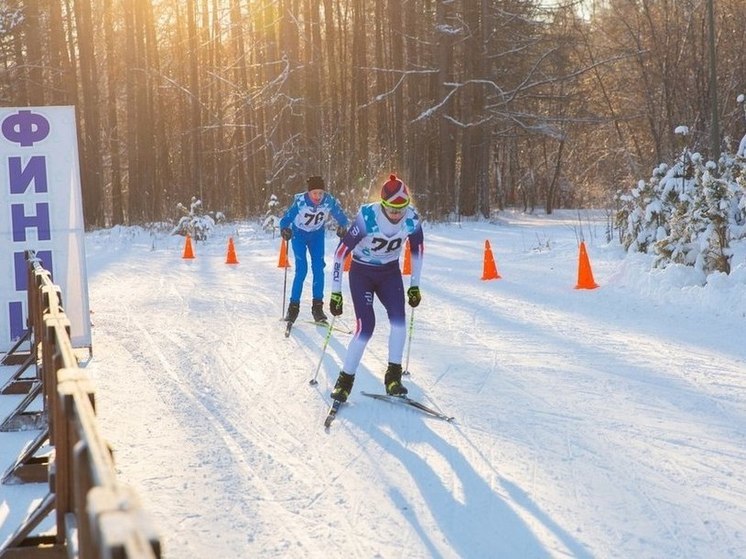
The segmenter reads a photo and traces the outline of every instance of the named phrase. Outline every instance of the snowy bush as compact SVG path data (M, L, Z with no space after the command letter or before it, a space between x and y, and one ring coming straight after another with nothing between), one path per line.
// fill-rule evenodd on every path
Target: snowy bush
M263 230L267 232L272 232L273 237L279 228L280 218L281 220L279 202L276 196L272 194L267 204L268 208L263 220L262 225Z
M197 241L205 241L215 224L224 221L225 217L221 212L207 213L204 210L202 201L195 197L192 197L189 210L181 203L177 203L177 209L183 214L178 223L171 232L171 234L184 236L188 235Z
M636 251L656 255L656 266L663 267L673 264L692 266L706 275L715 272L729 273L732 267L740 262L732 262L734 252L732 244L746 241L746 158L738 154L724 153L717 162L707 161L698 153L691 153L686 147L670 168L665 163L657 167L648 181L640 181L630 192L617 195L616 226L619 230L619 240L628 252ZM746 137L741 142L742 147L746 142Z

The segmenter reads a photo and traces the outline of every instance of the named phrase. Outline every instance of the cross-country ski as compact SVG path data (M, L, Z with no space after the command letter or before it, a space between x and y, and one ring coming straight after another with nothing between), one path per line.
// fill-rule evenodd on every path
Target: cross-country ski
M455 418L447 415L405 395L397 395L399 396L384 394L364 392L360 393L371 398L396 404L400 404L414 408L428 415L451 423Z

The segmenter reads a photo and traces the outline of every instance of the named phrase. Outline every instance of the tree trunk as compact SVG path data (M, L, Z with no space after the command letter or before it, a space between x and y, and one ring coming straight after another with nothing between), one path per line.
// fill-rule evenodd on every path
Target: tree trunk
M321 48L320 19L318 0L304 0L304 7L305 21L304 32L306 45L305 52L305 137L306 147L304 151L309 173L323 175L328 167L325 163L322 154L322 145L323 141L322 130L321 97L320 89L322 66Z
M248 182L246 168L250 160L250 154L247 144L247 131L250 127L251 120L248 105L248 74L240 5L240 0L231 0L230 24L230 31L232 54L233 79L236 85L232 98L232 106L234 107L233 118L236 124L231 137L231 149L234 159L232 163L229 178L236 186L236 199L235 203L243 216L249 211L249 196L250 186Z
M44 95L45 89L42 69L44 65L42 58L42 41L39 35L40 27L39 0L25 0L25 15L26 19L24 23L26 56L27 79L28 87L26 88L28 96L28 103L32 106L42 106L45 104Z
M94 41L90 0L75 0L75 15L77 31L77 40L80 68L82 98L83 136L81 144L82 164L81 175L83 206L86 223L93 226L103 225L104 215L102 204L103 179L102 172L102 159L100 147L100 108L99 104L97 64L94 53Z
M195 0L187 0L187 19L188 49L190 54L188 63L189 71L189 80L191 127L191 152L192 156L191 185L194 193L202 200L204 194L202 177L203 165L203 154L201 132L202 127L201 94L199 75L199 44L196 26Z
M75 72L66 48L62 15L60 3L56 1L49 1L48 5L49 11L49 25L47 31L49 37L50 91L48 97L50 103L57 105L77 105L76 85L77 81Z
M368 120L367 111L364 107L367 101L367 76L366 33L367 29L365 7L365 0L354 0L352 10L353 27L352 52L352 79L353 95L351 99L350 114L350 137L352 148L352 181L356 184L362 184L367 178L368 148Z
M448 95L450 91L449 83L454 81L454 65L453 56L454 38L452 34L440 31L437 36L438 72L432 95L435 100L448 99L440 110L438 122L439 152L437 159L436 189L432 194L436 200L434 204L438 215L446 215L451 212L458 214L459 209L455 183L456 173L456 145L458 131L454 124L443 116L453 114L454 102ZM447 29L456 15L449 4L438 2L437 7L437 29Z
M106 68L107 86L107 122L106 129L108 137L108 146L110 157L110 177L108 189L111 206L107 213L107 226L124 223L124 218L122 204L123 199L119 134L117 107L118 82L119 68L116 61L111 0L103 0L104 32L107 64Z

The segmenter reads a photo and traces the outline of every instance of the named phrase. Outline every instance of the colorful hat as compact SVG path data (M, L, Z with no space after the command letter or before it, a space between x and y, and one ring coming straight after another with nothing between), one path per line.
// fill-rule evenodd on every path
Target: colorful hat
M409 205L410 201L410 195L407 186L398 178L393 174L391 174L388 181L383 184L381 191L381 202L384 206L396 208L403 208Z

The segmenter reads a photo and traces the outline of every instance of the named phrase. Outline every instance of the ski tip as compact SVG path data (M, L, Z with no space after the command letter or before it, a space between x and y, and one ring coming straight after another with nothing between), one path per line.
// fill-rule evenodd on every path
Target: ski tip
M342 402L335 400L331 405L328 412L323 425L327 431L336 417L337 413L341 406Z

